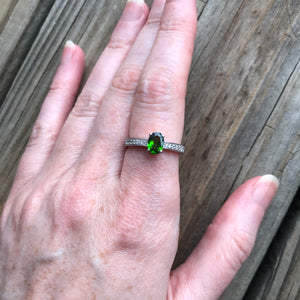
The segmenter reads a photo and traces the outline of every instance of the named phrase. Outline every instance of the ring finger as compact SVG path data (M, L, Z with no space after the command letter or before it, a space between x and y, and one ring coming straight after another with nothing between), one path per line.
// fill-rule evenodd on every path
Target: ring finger
M193 51L197 21L195 0L167 0L158 35L150 56L146 64L137 89L136 100L133 106L130 124L129 137L145 139L150 132L161 131L167 142L181 143L184 121L184 112L186 88ZM160 196L165 195L173 203L165 203L167 207L180 208L173 202L178 200L178 191L174 189L174 183L178 183L178 155L173 153L164 153L156 156L146 155L142 150L132 147L127 149L122 170L122 179L129 184L128 180L139 185L141 189L149 188L151 190L161 191ZM154 175L149 177L149 172ZM142 183L139 178L143 178Z

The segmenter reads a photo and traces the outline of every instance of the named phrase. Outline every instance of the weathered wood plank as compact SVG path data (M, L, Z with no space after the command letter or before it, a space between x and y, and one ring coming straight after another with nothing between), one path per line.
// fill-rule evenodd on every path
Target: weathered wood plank
M263 172L273 166L275 168L271 171L281 179L281 185L275 198L266 214L265 218L258 234L256 245L251 256L237 275L233 281L222 299L240 299L245 291L264 255L267 250L270 243L288 209L299 186L300 182L300 98L300 65L298 60L296 68L291 74L272 113L266 123L262 131L251 148L241 165L241 167L234 186L239 185L245 177L250 177ZM232 297L233 291L235 291L236 298ZM291 177L296 175L296 178Z
M17 0L4 0L1 2L0 19L0 30L1 34L2 32L7 20L9 17L14 7L17 2Z
M294 34L299 25L299 3L294 2L293 16L288 17L285 1L209 1L206 6L199 20L199 30L187 98L187 123L185 132L187 151L181 162L182 206L181 235L178 254L175 265L183 261L197 243L216 212L232 189L249 177L266 173L273 173L281 177L282 185L270 211L274 213L268 215L261 231L267 233L267 239L260 234L257 242L264 245L247 263L222 299L240 299L245 291L259 263L299 185L299 129L300 93L299 86L295 86L299 80L299 71L295 70L299 60L299 39ZM275 124L269 125L277 129L270 142L264 132L261 142L270 146L261 148L261 152L247 160L248 155L255 146L264 129L268 132L268 121L276 107L281 107L275 111L285 113L287 127L276 128ZM249 168L248 173L240 170L246 170L245 165ZM287 205L279 207L285 200ZM254 160L260 157L258 165ZM292 105L289 97L294 97ZM282 150L276 153L277 148Z
M263 129L270 115L275 108L289 78L294 71L299 59L299 41L285 34L290 31L289 23L281 12L280 7L274 7L276 12L270 10L270 1L259 2L255 1L229 1L222 7L218 2L210 1L207 5L199 21L199 29L193 67L190 78L187 101L185 140L187 147L187 154L183 157L181 165L182 192L184 200L182 206L183 221L181 226L183 234L194 210L199 211L198 205L209 200L205 198L205 189L208 197L212 192L224 200L224 191L229 191L241 167L244 160ZM214 181L212 189L207 188L221 163L228 168L225 179L221 168L220 184ZM206 10L212 11L217 17L219 24L212 24L218 29L210 30L210 18L206 18ZM276 171L276 167L268 167L256 173ZM206 215L205 211L200 211L202 220ZM251 19L246 21L249 11L251 12ZM210 210L208 202L203 208ZM274 19L273 15L280 19L281 23ZM210 211L206 214L210 216L215 215ZM273 28L273 23L277 22L277 28ZM205 28L205 34L201 33L201 28ZM265 9L256 10L258 5ZM205 226L200 226L203 232ZM215 210L217 205L210 209Z
M244 300L251 300L255 299L260 300L282 299L287 300L298 300L297 295L300 291L300 191L299 189L298 194L294 200L290 209L286 216L267 253L247 291Z
M29 52L1 108L0 119L1 155L0 162L1 168L0 179L2 186L0 193L1 203L5 199L14 175L14 171L18 160L27 142L33 122L36 117L43 99L45 96L53 76L58 65L63 43L68 39L72 39L77 42L84 33L94 16L98 17L104 2L96 4L97 1L88 1L87 8L85 1L65 2L67 1L56 1L49 14ZM80 22L76 23L75 20L79 16ZM107 17L114 18L107 13Z
M300 243L298 243L297 247L292 260L289 271L288 272L280 289L280 291L278 295L278 299L291 300L296 300L300 299L300 247Z
M187 96L186 123L184 143L188 148L181 161L182 211L180 245L175 265L181 263L193 249L226 197L236 186L249 177L266 173L273 173L280 177L282 184L276 197L264 220L253 254L232 284L224 294L223 299L241 299L244 294L296 191L300 181L299 104L300 14L299 1L273 0L197 0L199 18L198 31ZM32 126L58 64L64 42L70 38L80 44L86 54L86 64L85 81L99 55L105 46L125 4L125 0L121 1L78 0L74 1L55 1L42 25L36 22L32 46L26 56L19 71L11 73L14 79L0 112L0 180L1 184L0 203L4 202L14 175L15 168L26 143ZM9 66L9 54L3 64ZM7 53L13 53L15 48L11 47ZM30 21L25 18L22 22L26 24ZM11 22L16 21L11 15Z
M8 91L11 86L13 81L37 34L54 1L54 0L22 0L17 1L11 0L6 0L1 4L0 21L0 43L1 47L0 66L0 75L1 79L0 84L0 106L1 106Z
M198 17L199 18L206 4L206 3L205 1L197 0L196 3L197 7L197 11Z

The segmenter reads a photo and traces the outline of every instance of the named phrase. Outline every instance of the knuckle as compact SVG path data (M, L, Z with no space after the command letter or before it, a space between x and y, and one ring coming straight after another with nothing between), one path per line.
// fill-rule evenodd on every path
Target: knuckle
M140 250L141 253L151 253L161 249L176 239L178 235L178 230L177 226L178 222L177 216L172 213L168 215L161 213L164 209L164 207L161 203L161 198L154 201L149 206L149 200L146 195L143 200L140 197L140 188L132 184L126 187L122 197L119 201L120 204L118 208L117 219L113 229L115 240L114 245L117 250Z
M169 108L169 102L165 100L170 100L175 93L176 82L175 77L172 73L164 68L160 68L160 69L145 76L140 80L137 90L138 103L144 105L159 105L161 110L163 105Z
M131 202L126 209L122 208L122 212L118 218L118 222L114 230L115 234L115 248L118 250L128 250L145 248L146 241L144 238L144 231L146 220L145 216L137 206L137 203L133 203L136 201L131 201Z
M34 125L28 142L27 147L31 148L32 147L39 146L41 145L41 141L45 141L48 143L54 143L57 137L57 132L51 129L52 128L48 128L43 124L42 124L37 121Z
M98 113L99 108L101 100L101 97L93 93L89 92L90 93L81 93L71 113L74 117L78 118L87 117L91 117L91 118L95 117Z
M175 299L196 299L197 297L193 293L193 289L190 285L190 280L189 282L188 274L185 272L178 272L178 270L173 270L172 272L171 270L169 285L167 297L168 300Z
M132 44L133 43L132 39L126 38L128 39L119 37L112 36L107 45L107 49L112 50L125 50L129 48Z
M188 18L181 16L178 16L174 17L170 17L166 19L163 20L160 25L160 31L169 33L170 32L175 32L182 33L186 35L187 32L193 32L197 25L197 19L195 18Z
M11 211L10 216L11 220L11 224L14 229L15 230L17 231L20 227L21 226L24 219L23 214L21 213L23 213L22 209L14 207Z
M229 235L230 243L231 241L232 251L233 256L232 259L236 261L235 262L232 266L236 266L236 270L240 268L240 267L249 256L251 252L254 245L254 240L252 236L247 232L243 230L238 230L237 228L234 232Z
M45 198L44 192L41 190L37 190L27 197L22 207L19 212L17 208L15 210L15 216L14 214L15 221L19 222L21 226L30 226L35 219L35 216L39 213L41 205L44 201L44 196Z
M138 197L139 193L135 193L136 189L126 186L120 194L119 204L117 215L117 221L114 226L113 230L114 234L114 247L117 251L121 251L144 250L140 252L142 253L145 249L149 249L151 242L151 231L149 225L149 215L147 215L146 203Z
M8 199L5 203L3 207L3 208L2 212L0 216L1 224L0 222L1 226L0 224L1 228L1 232L3 229L4 231L5 225L7 222L9 216L11 212L12 204L10 200Z
M84 181L79 181L63 191L59 201L60 203L58 213L58 218L57 223L61 225L61 227L67 227L67 228L79 226L86 222L91 216L92 212L96 205L96 201L93 197L91 192L91 188L88 187L89 183L89 179Z
M131 94L135 92L139 78L141 70L142 69L138 66L128 66L124 67L117 73L112 82L112 88L116 91L122 95Z
M255 241L255 237L248 232L240 228L234 227L236 228L227 229L224 233L224 223L219 220L215 221L209 225L204 237L211 241L222 240L222 247L220 241L219 248L215 250L217 250L218 261L220 258L221 265L225 268L230 268L233 272L237 272L246 259L248 258L252 250ZM222 234L222 239L219 238Z
M49 89L48 96L52 97L52 96L56 97L58 95L64 95L69 94L71 93L74 98L76 96L72 88L70 87L72 86L71 82L67 78L63 79L62 78L58 79L53 78L55 79L53 81L51 84Z
M155 17L149 17L149 19L147 21L145 26L153 27L158 28L160 26L161 22L161 18Z

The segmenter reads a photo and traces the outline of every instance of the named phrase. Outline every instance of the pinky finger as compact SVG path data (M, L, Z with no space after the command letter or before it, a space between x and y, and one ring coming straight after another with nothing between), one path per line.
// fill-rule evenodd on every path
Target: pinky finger
M60 65L55 75L49 90L33 128L29 141L18 167L13 188L21 185L27 182L37 175L50 155L60 131L62 128L72 108L79 88L83 73L85 60L83 52L80 47L76 45L72 42L68 41L65 46L63 52Z
M208 228L202 239L185 263L171 273L169 288L169 298L174 299L218 299L234 277L244 261L247 259L254 245L257 232L265 212L275 194L279 183L276 177L269 175L253 178L249 180L240 187L231 195Z

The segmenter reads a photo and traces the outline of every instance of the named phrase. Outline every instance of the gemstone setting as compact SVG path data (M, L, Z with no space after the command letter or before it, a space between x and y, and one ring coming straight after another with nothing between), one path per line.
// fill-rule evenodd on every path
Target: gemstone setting
M163 150L164 140L164 136L159 132L155 132L151 134L149 134L148 144L147 142L148 151L153 154L158 154L162 152Z

